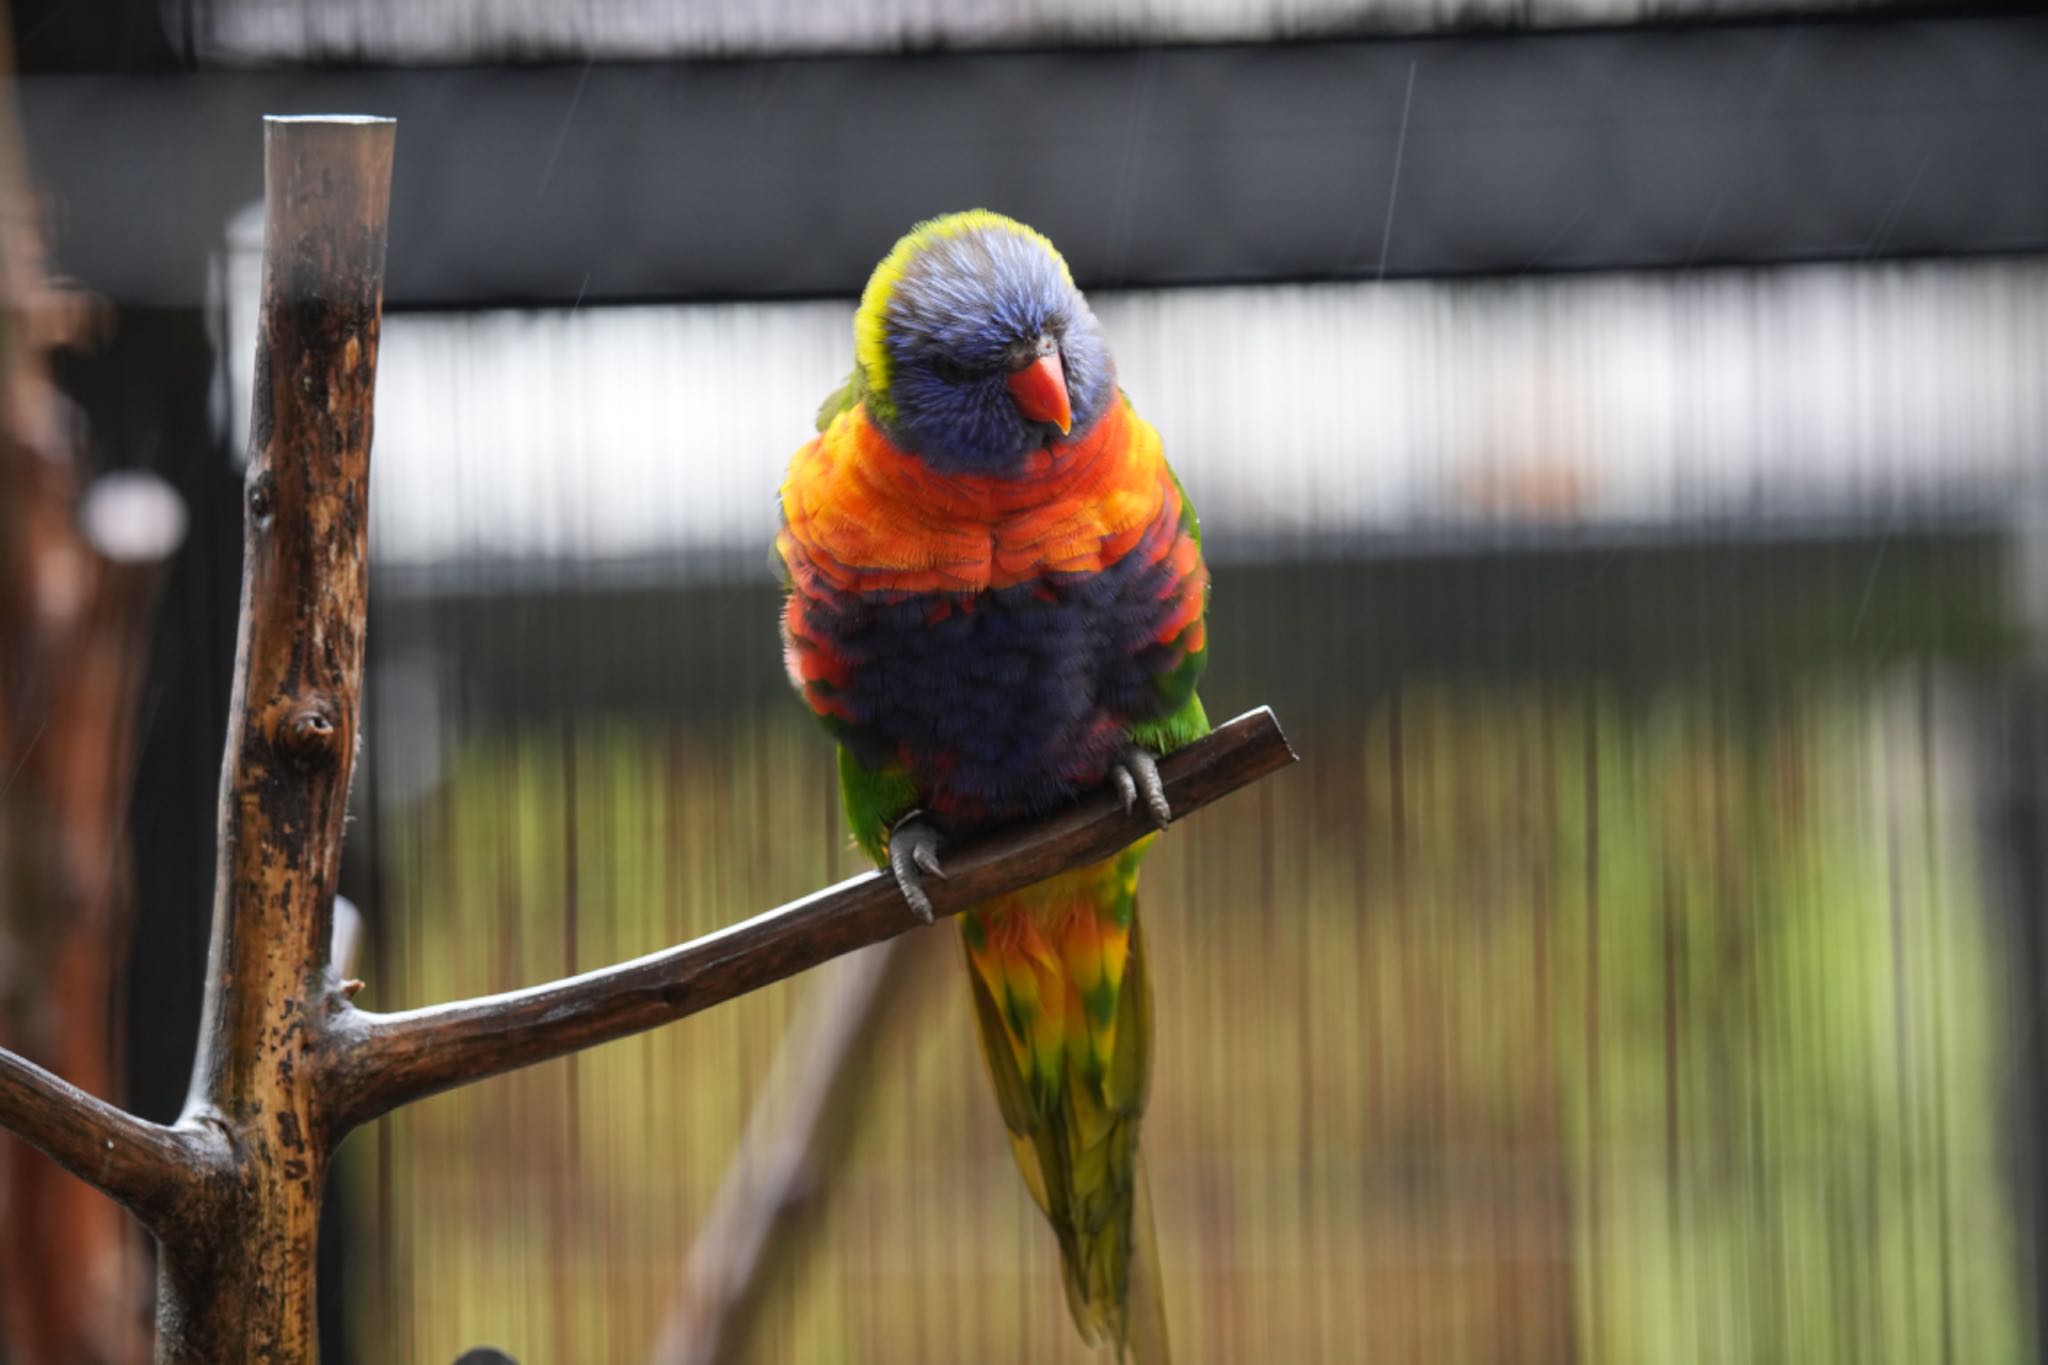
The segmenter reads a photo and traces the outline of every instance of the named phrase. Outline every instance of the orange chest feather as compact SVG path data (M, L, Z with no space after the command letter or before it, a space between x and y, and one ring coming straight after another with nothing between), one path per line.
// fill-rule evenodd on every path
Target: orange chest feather
M839 591L980 593L1057 573L1092 573L1121 560L1163 519L1171 526L1180 516L1179 495L1165 464L1156 432L1119 400L1083 440L1038 451L1021 474L1005 477L935 474L915 457L896 449L859 408L839 415L826 432L796 453L780 493L785 524L778 541L784 561L798 574L817 573Z

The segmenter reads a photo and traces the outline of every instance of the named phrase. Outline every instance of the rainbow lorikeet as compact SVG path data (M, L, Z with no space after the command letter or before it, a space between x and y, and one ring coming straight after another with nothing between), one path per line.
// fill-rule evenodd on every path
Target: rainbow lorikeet
M819 435L795 454L781 490L785 660L791 681L838 742L842 801L858 845L895 875L913 911L932 918L922 879L942 875L941 842L966 830L1045 812L1106 781L1163 828L1171 816L1153 758L1208 732L1196 686L1204 665L1207 580L1196 517L1150 428L1120 391L1098 323L1051 242L1027 226L988 211L966 211L916 225L873 271L854 321L856 370L818 413ZM982 1051L1025 1178L1058 1237L1070 1307L1084 1337L1146 1362L1165 1359L1164 1323L1136 1143L1149 1080L1150 997L1136 907L1136 872L1149 837L1117 855L965 911L961 926Z

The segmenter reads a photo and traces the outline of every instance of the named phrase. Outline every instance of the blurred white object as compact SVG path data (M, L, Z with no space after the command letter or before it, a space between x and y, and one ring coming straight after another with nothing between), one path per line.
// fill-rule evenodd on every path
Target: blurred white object
M1890 265L1444 283L1339 284L1102 294L1094 300L1131 398L1158 428L1202 515L1218 560L1286 552L1349 553L1402 537L1524 527L1603 533L1702 525L1768 532L1774 524L1885 520L1903 511L1976 515L2012 504L2048 445L2048 263ZM677 575L762 573L784 464L849 366L851 301L399 315L385 321L373 471L373 554L383 566L491 565ZM247 413L246 373L232 402Z
M1023 0L695 0L444 0L427 6L412 0L205 0L187 11L198 54L211 62L358 60L370 62L461 62L483 53L588 56L603 60L933 48L1043 46L1071 43L1251 41L1319 37L1334 33L1421 33L1506 27L1573 27L1856 10L1869 0Z

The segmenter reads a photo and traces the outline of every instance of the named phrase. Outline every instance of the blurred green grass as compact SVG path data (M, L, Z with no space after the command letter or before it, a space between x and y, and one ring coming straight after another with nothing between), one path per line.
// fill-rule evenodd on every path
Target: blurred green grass
M1142 891L1158 994L1156 1081L1145 1136L1182 1362L1999 1362L2025 1359L2031 1338L2001 1125L2011 989L1977 874L1969 784L1938 681L1899 669L1774 688L1766 700L1705 683L1629 689L1566 681L1415 681L1288 719L1304 764L1180 826L1148 860ZM640 1361L803 983L799 980L634 1040L416 1105L348 1143L343 1180L357 1209L347 1291L362 1360L435 1362L491 1340L529 1365ZM440 786L377 815L385 895L368 1005L389 1009L543 979L705 932L858 870L837 819L828 745L792 700L780 695L695 716L593 715L471 730L452 741ZM876 1079L812 1245L771 1290L750 1359L767 1362L1087 1361L1065 1314L1051 1248L1018 1178L976 1058L950 926L941 926L883 1036Z

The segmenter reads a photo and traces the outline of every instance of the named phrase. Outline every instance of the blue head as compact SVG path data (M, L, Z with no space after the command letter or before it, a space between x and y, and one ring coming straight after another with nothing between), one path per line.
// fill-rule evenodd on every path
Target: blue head
M868 410L892 441L943 473L1005 474L1039 447L1085 435L1114 398L1114 369L1094 316L1050 241L1021 223L983 209L944 216L918 225L880 262L868 284L855 323L857 356L868 393Z

